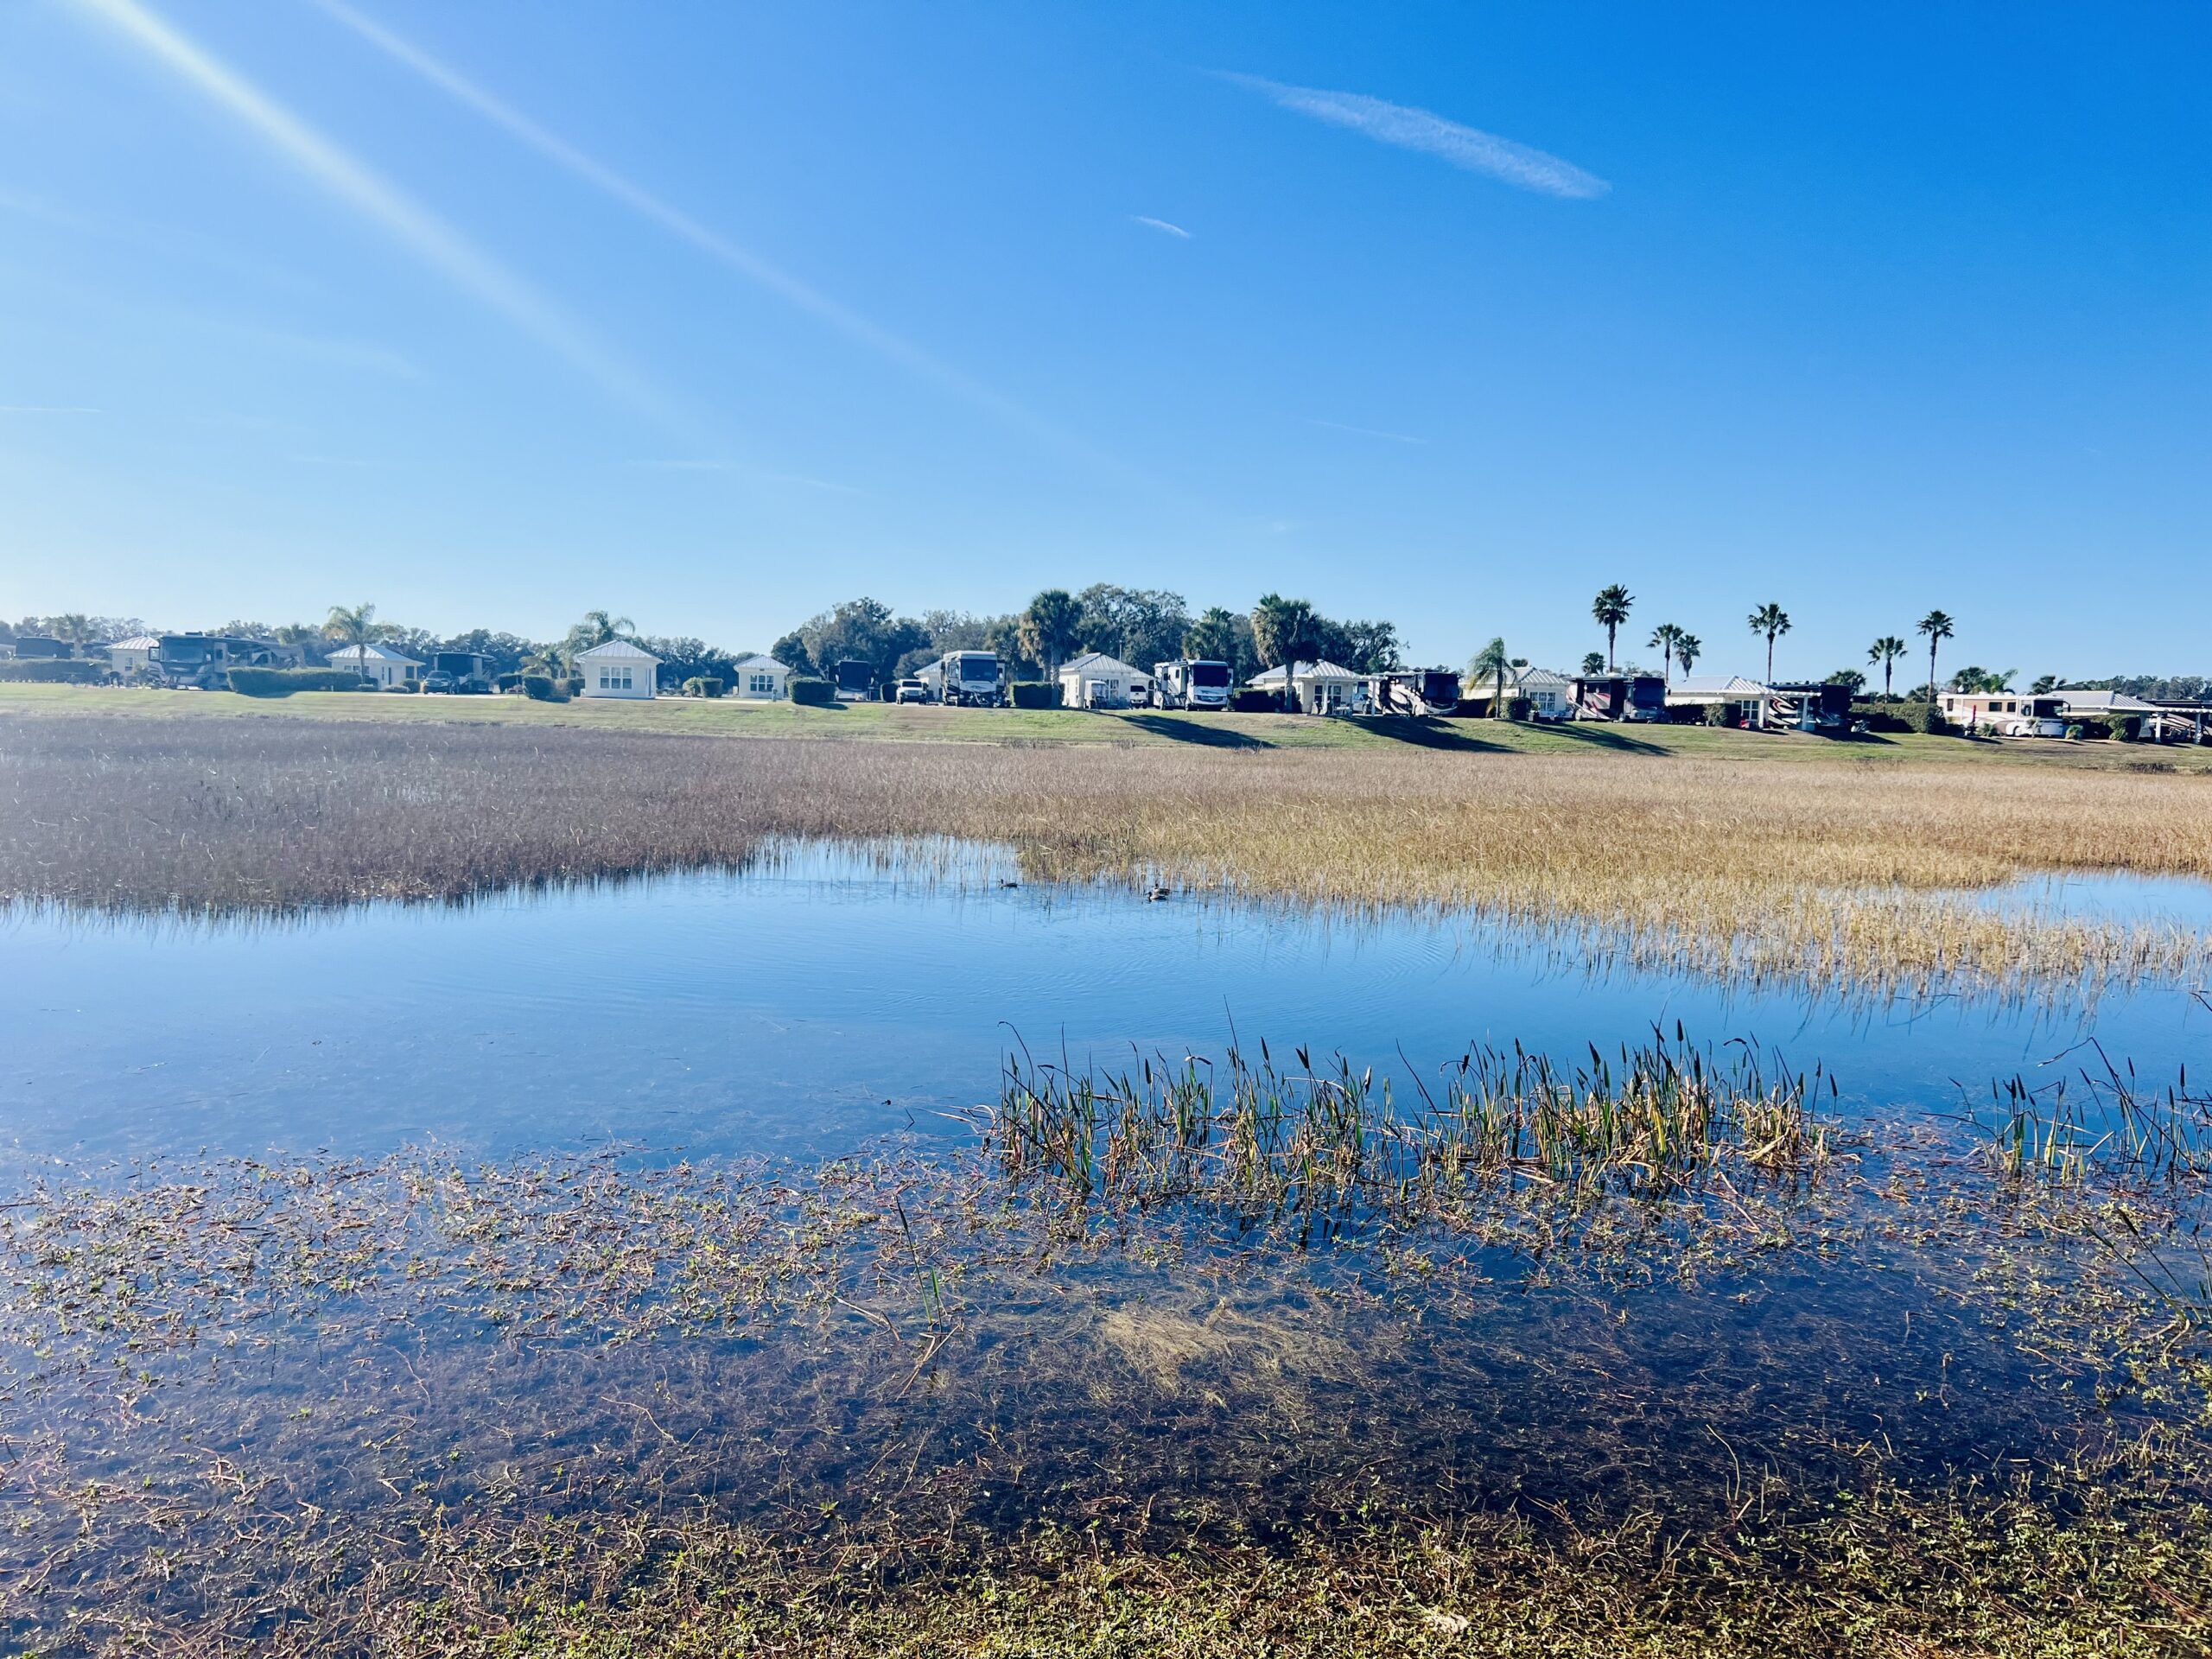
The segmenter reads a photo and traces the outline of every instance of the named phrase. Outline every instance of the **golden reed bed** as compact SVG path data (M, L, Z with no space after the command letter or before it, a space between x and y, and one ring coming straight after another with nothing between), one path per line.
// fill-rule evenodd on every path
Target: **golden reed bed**
M383 898L447 899L509 885L735 863L785 836L868 840L952 835L1012 843L1033 880L1113 878L1340 906L1440 906L1554 930L1637 961L1730 976L1785 976L1868 988L1901 984L2014 988L2202 972L2212 940L2178 924L2115 925L1984 909L1962 894L2037 871L2120 870L2212 878L2212 780L2190 776L1618 756L838 744L546 730L296 722L142 722L88 716L0 722L0 899L122 912L278 911Z

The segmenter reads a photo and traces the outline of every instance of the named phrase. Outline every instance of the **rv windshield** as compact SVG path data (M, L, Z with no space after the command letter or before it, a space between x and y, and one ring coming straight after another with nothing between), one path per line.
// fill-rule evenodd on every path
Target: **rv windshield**
M962 658L959 666L960 677L964 683L996 683L1000 675L1000 664L995 658Z
M1210 688L1224 688L1229 685L1230 677L1228 664L1214 662L1199 662L1192 664L1190 670L1190 683L1194 686Z

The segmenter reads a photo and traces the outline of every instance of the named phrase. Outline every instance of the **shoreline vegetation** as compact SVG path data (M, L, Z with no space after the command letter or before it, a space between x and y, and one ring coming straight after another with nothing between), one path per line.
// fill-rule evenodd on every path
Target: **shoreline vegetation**
M2212 1605L2212 1366L2203 1247L2212 1101L2085 1073L2073 1095L1997 1087L1986 1119L1851 1128L1821 1120L1811 1082L1694 1049L1677 1035L1565 1075L1479 1053L1398 1107L1342 1061L1250 1059L1200 1084L1166 1060L1141 1077L1047 1074L1013 1056L1000 1101L965 1139L907 1139L819 1166L640 1161L622 1154L479 1163L431 1147L365 1162L181 1159L86 1172L46 1161L8 1173L0 1209L0 1395L10 1425L0 1503L0 1631L29 1652L425 1656L823 1654L1494 1656L2162 1653L2202 1644Z
M1611 752L1542 754L1408 748L1250 751L1185 744L1137 750L1096 745L814 742L442 721L122 718L53 713L6 721L0 761L0 900L114 913L270 913L381 899L454 900L503 888L741 865L780 841L817 839L858 844L963 839L1011 845L1027 880L1117 882L1328 906L1458 908L1512 926L1585 938L1624 961L1722 979L1799 982L1857 993L1923 990L1998 992L2183 977L2204 971L2212 941L2182 925L2069 918L1977 902L1976 893L2034 874L2105 872L2212 878L2212 816L2201 778L2040 766L1862 766L1838 748L1790 763Z

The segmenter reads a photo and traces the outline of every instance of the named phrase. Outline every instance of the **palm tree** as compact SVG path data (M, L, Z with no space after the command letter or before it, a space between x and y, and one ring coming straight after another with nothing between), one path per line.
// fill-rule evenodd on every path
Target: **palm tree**
M1765 683L1771 685L1773 678L1773 655L1775 641L1778 636L1790 630L1791 620L1777 602L1770 601L1753 611L1747 619L1750 631L1765 636L1767 649Z
M1683 631L1677 636L1674 646L1675 660L1688 675L1702 651L1701 641L1694 634Z
M613 616L604 609L588 610L568 632L560 651L567 671L573 676L576 657L585 652L612 642L635 629L631 618Z
M1592 652L1586 654L1581 663L1581 675L1585 679L1594 677L1605 671L1606 665L1605 657L1600 653Z
M1955 620L1941 609L1933 609L1916 623L1916 631L1928 639L1929 657L1928 700L1932 706L1937 700L1936 658L1939 641L1955 637Z
M1593 599L1592 612L1593 618L1606 629L1608 642L1606 658L1607 672L1613 671L1617 629L1626 622L1634 600L1624 585L1616 583L1606 586Z
M54 637L76 649L92 642L96 636L97 631L89 617L82 613L67 613L49 619L49 628Z
M1908 651L1907 643L1897 636L1885 635L1877 639L1870 647L1867 660L1882 667L1884 673L1884 696L1885 701L1891 699L1893 663Z
M1485 677L1494 677L1495 690L1491 712L1491 718L1503 718L1505 712L1504 683L1507 672L1516 666L1502 637L1495 637L1470 660L1465 671L1470 682L1478 682Z
M1662 650L1662 680L1671 684L1671 668L1679 643L1685 636L1685 631L1677 625L1663 622L1653 632L1648 643L1649 646Z
M1046 664L1048 678L1057 680L1061 662L1077 637L1083 617L1082 605L1064 589L1049 589L1037 594L1018 621L1018 639L1022 652L1033 660Z
M367 679L366 646L385 637L391 632L391 625L376 621L376 606L365 603L353 607L332 606L321 631L325 638L340 642L341 649L351 648L359 652L353 666Z
M1318 619L1310 601L1287 599L1271 592L1258 601L1252 614L1255 647L1264 666L1284 668L1283 708L1286 713L1298 709L1294 680L1296 664L1318 655Z

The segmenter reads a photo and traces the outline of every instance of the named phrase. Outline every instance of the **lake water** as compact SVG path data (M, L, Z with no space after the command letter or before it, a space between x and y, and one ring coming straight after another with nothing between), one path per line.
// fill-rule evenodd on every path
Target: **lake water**
M1523 1044L1570 1060L1681 1024L1699 1043L1751 1039L1799 1069L1824 1065L1848 1111L1954 1111L2001 1077L2046 1081L2084 1064L2089 1039L2164 1082L2212 1036L2212 1012L2177 985L2108 991L2086 1009L2057 991L2011 1001L1942 995L1872 1002L1628 968L1567 944L1533 943L1460 918L1331 916L1177 895L1157 904L1122 889L1014 887L1011 861L940 850L902 861L820 848L795 849L755 869L491 897L461 907L384 905L288 923L124 922L22 913L0 923L0 1118L10 1142L32 1154L310 1152L371 1154L429 1140L491 1155L627 1142L663 1153L839 1154L881 1133L944 1126L934 1114L995 1098L1008 1048L1119 1065L1138 1053L1218 1052L1235 1031L1247 1050L1338 1052L1379 1070L1433 1069L1476 1044ZM2111 878L2037 881L1981 901L2212 928L2212 885Z

